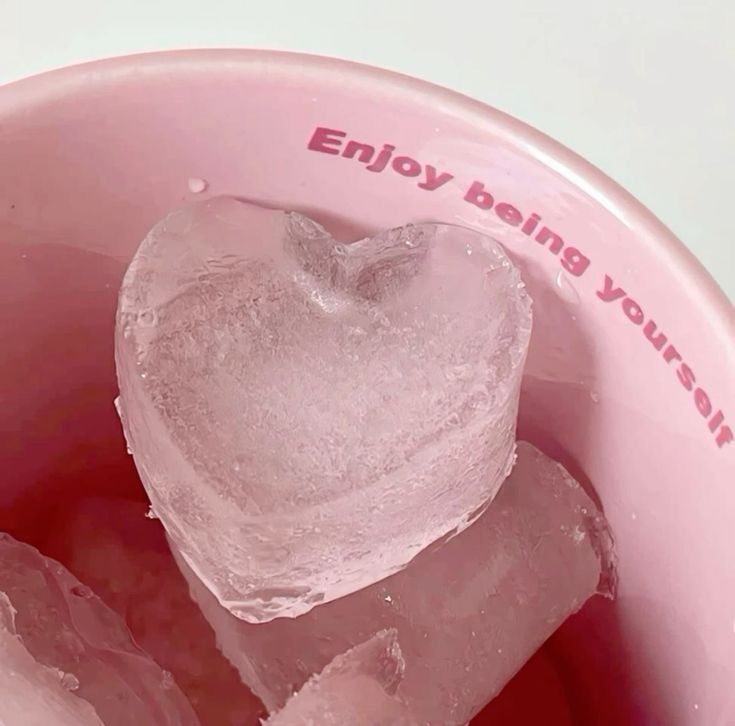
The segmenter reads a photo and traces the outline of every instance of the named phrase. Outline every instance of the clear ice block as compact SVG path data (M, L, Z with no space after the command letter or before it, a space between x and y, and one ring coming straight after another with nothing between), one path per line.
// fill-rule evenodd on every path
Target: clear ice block
M614 581L612 538L602 514L580 485L562 467L529 444L519 442L517 463L492 504L472 526L451 540L439 542L421 553L402 571L349 596L318 607L297 619L281 618L265 624L246 624L223 608L179 557L179 563L189 582L192 594L217 634L219 646L270 711L283 705L293 691L333 658L380 629L396 628L406 663L406 675L399 691L419 722L436 726L462 726L489 702L553 632L594 593L611 594Z
M74 684L64 673L39 663L25 648L15 629L15 611L6 595L0 592L0 723L4 726L103 726L92 705L69 690Z
M44 556L34 547L17 541L6 534L0 534L0 597L5 604L5 611L12 607L12 631L27 655L39 665L57 674L61 683L77 697L89 702L104 726L198 726L199 722L189 703L179 689L170 673L162 669L134 643L122 619L103 603L98 597L57 562ZM5 639L8 631L6 614Z
M418 726L418 722L412 718L406 707L394 693L403 675L404 665L394 630L379 632L371 639L334 658L321 673L308 680L298 693L291 697L283 709L268 720L264 726Z
M121 416L128 443L155 510L187 562L223 605L241 619L256 623L301 614L398 571L432 541L467 527L492 499L511 466L520 380L531 328L530 302L517 270L497 243L476 231L442 224L419 224L391 230L351 244L338 244L321 226L298 214L265 209L226 198L217 198L176 210L152 229L130 265L121 289L116 328L116 350Z
M135 641L164 668L171 673L204 725L225 726L258 726L265 713L262 704L241 681L237 672L217 648L214 633L189 595L188 587L173 559L160 522L146 518L148 504L118 498L89 497L81 500L54 524L45 543L45 551L63 562L113 609L124 617Z

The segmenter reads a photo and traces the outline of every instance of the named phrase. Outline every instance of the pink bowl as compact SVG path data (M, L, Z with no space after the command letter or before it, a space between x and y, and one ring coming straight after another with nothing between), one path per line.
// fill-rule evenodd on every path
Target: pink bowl
M207 183L205 194L229 194L309 213L344 238L410 221L442 220L482 229L499 239L519 261L535 303L535 329L522 402L521 432L595 485L617 536L621 588L615 606L592 603L551 641L546 652L564 686L571 722L582 724L735 724L735 530L732 525L735 502L735 320L732 306L701 266L659 221L602 173L542 134L487 106L430 84L344 62L282 53L229 50L165 53L108 60L49 73L0 88L0 456L5 474L0 494L0 527L40 544L47 521L77 497L88 492L137 493L137 479L125 451L112 403L116 391L112 353L112 329L117 287L129 257L152 224Z

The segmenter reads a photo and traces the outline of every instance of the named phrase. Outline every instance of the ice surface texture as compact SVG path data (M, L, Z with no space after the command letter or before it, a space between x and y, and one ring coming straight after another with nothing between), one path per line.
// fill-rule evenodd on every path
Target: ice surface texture
M297 694L290 698L283 710L273 716L266 722L266 726L418 726L418 722L411 717L407 709L394 693L403 675L404 665L395 631L382 631L366 642L337 657L318 675L312 677Z
M610 593L612 586L612 540L604 518L590 498L562 467L527 443L518 444L518 462L488 510L464 532L421 553L405 570L340 600L325 604L296 619L281 618L258 626L240 621L223 608L180 560L194 596L217 633L219 646L270 710L282 706L291 693L332 659L380 629L396 628L406 664L406 675L399 691L420 723L436 726L462 726L492 699L563 621L596 592Z
M73 694L63 683L63 674L38 662L26 649L15 628L15 610L6 596L0 592L0 725L5 726L102 726L102 722L89 703Z
M45 551L61 560L114 610L124 617L135 641L162 667L170 672L196 712L203 726L259 726L264 711L259 701L241 681L237 672L217 648L214 633L197 606L190 598L187 584L173 560L160 522L146 518L148 504L117 498L90 497L81 500L55 522L45 542Z
M0 534L0 616L5 620L0 629L0 657L8 658L9 662L0 661L3 681L9 680L8 671L20 673L18 686L28 692L38 689L38 697L26 701L29 719L14 723L25 726L41 716L35 712L35 706L55 710L62 694L39 679L40 669L56 674L57 681L74 697L92 704L88 710L76 703L72 707L81 713L80 724L101 722L107 726L197 726L199 721L170 674L162 669L134 643L122 619L111 610L86 586L81 583L57 562L44 556L35 548L17 541L6 534ZM63 723L70 702L64 698L63 711L59 705L59 722ZM0 692L0 714L5 707L7 694ZM56 720L47 720L46 725L56 724Z
M155 511L191 568L230 611L251 623L300 614L400 570L430 542L468 526L492 499L511 466L521 374L531 328L530 302L518 274L497 242L469 229L425 223L396 229L350 244L337 244L321 226L298 214L265 209L226 198L214 198L171 213L150 232L131 263L121 289L116 328L116 354L122 418L127 440Z

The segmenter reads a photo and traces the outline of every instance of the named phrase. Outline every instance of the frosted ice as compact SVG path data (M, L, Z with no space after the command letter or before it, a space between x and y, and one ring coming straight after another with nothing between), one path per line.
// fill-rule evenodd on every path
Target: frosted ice
M267 726L419 726L405 706L394 693L403 675L404 664L394 630L379 632L371 639L334 658L320 674L312 677L297 694L290 698L283 710L273 716L266 722Z
M26 649L15 628L15 611L7 597L0 592L0 723L4 726L102 726L102 722L90 704L75 695L63 683L63 674L38 662Z
M511 465L520 380L531 327L530 303L517 273L498 243L472 230L439 224L407 226L350 244L337 244L321 226L298 214L270 210L218 197L174 211L151 231L130 265L121 290L116 329L116 357L123 423L128 443L157 515L189 563L220 601L240 618L253 622L305 613L315 605L350 593L401 569L431 541L469 526L493 497Z
M292 691L336 656L378 630L396 628L407 668L400 692L419 722L436 726L462 726L492 699L562 622L596 592L611 593L614 574L611 536L603 517L581 486L558 464L527 443L518 444L518 462L489 509L461 535L425 550L403 571L354 594L316 608L301 617L254 625L243 622L224 610L180 559L193 595L217 633L220 647L270 710L282 706Z
M81 583L57 562L43 556L35 548L17 541L6 534L0 534L0 597L5 605L4 647L8 647L8 633L15 633L16 643L7 651L12 664L21 661L22 687L32 688L41 666L56 675L60 683L78 699L89 702L99 721L79 721L117 726L198 726L198 719L168 672L164 671L134 643L123 621L86 586ZM38 699L45 707L48 703L45 686L40 683ZM8 627L8 608L13 612L12 627ZM33 699L27 703L28 712L33 714ZM0 703L5 703L6 695L0 693ZM84 718L84 709L75 704ZM6 670L4 663L0 662L0 670ZM45 724L56 724L53 719Z
M113 609L124 617L136 642L171 674L192 705L202 724L220 726L257 726L264 710L260 702L241 681L237 672L217 648L214 633L189 595L187 584L173 560L161 524L145 517L149 506L143 503L116 498L91 497L82 500L56 522L45 544L46 551L61 560Z

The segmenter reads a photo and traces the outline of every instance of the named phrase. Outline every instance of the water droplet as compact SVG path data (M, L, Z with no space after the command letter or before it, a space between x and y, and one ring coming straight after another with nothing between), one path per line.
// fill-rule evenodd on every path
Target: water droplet
M471 256L473 252L473 251L472 247L468 244L466 247L466 254L469 256Z
M291 555L291 551L289 547L285 546L275 546L271 551L271 555L274 561L279 563L287 561Z
M169 690L174 687L174 679L172 675L169 671L164 670L162 673L162 678L161 683L163 690Z
M188 179L188 188L190 192L194 194L198 194L204 192L208 187L208 182L202 178L193 177Z
M412 248L417 248L426 242L426 233L423 229L419 228L412 224L409 224L403 227L389 230L384 237L385 241L393 245L403 244L407 247Z
M450 380L468 381L472 379L473 370L470 364L464 363L453 366L453 367L449 373Z
M300 243L304 239L313 240L327 238L328 234L322 225L313 220L298 213L292 212L287 215L287 228L290 235L297 238Z
M393 602L392 597L388 594L386 594L383 599L386 603L390 604Z
M580 299L578 292L569 279L565 276L563 272L559 271L556 276L555 283L561 297L568 302L579 305Z
M138 313L137 320L138 324L143 327L150 327L156 324L157 319L157 315L155 311L151 309L146 309Z
M140 377L143 379L146 379L147 377L147 373L144 371L140 373Z
M498 648L497 651L498 654L502 654L503 653L503 649L502 648Z
M700 704L697 703L693 704L693 706L694 710L698 710L699 709L699 705Z
M577 525L572 533L572 538L575 543L578 544L582 542L585 539L586 535L585 531L583 530L581 526Z
M70 588L70 593L76 597L79 597L83 599L91 599L94 595L93 591L88 587L84 585L77 585Z
M348 337L356 340L363 339L367 334L366 330L358 326L348 326L347 331Z
M21 256L22 259L26 259L27 258L27 254L26 253L22 253Z
M75 691L79 688L80 684L79 680L74 674L70 673L62 673L60 677L60 682L63 688L70 691Z
M132 455L133 453L133 452L129 445L126 445L126 452L128 455Z

